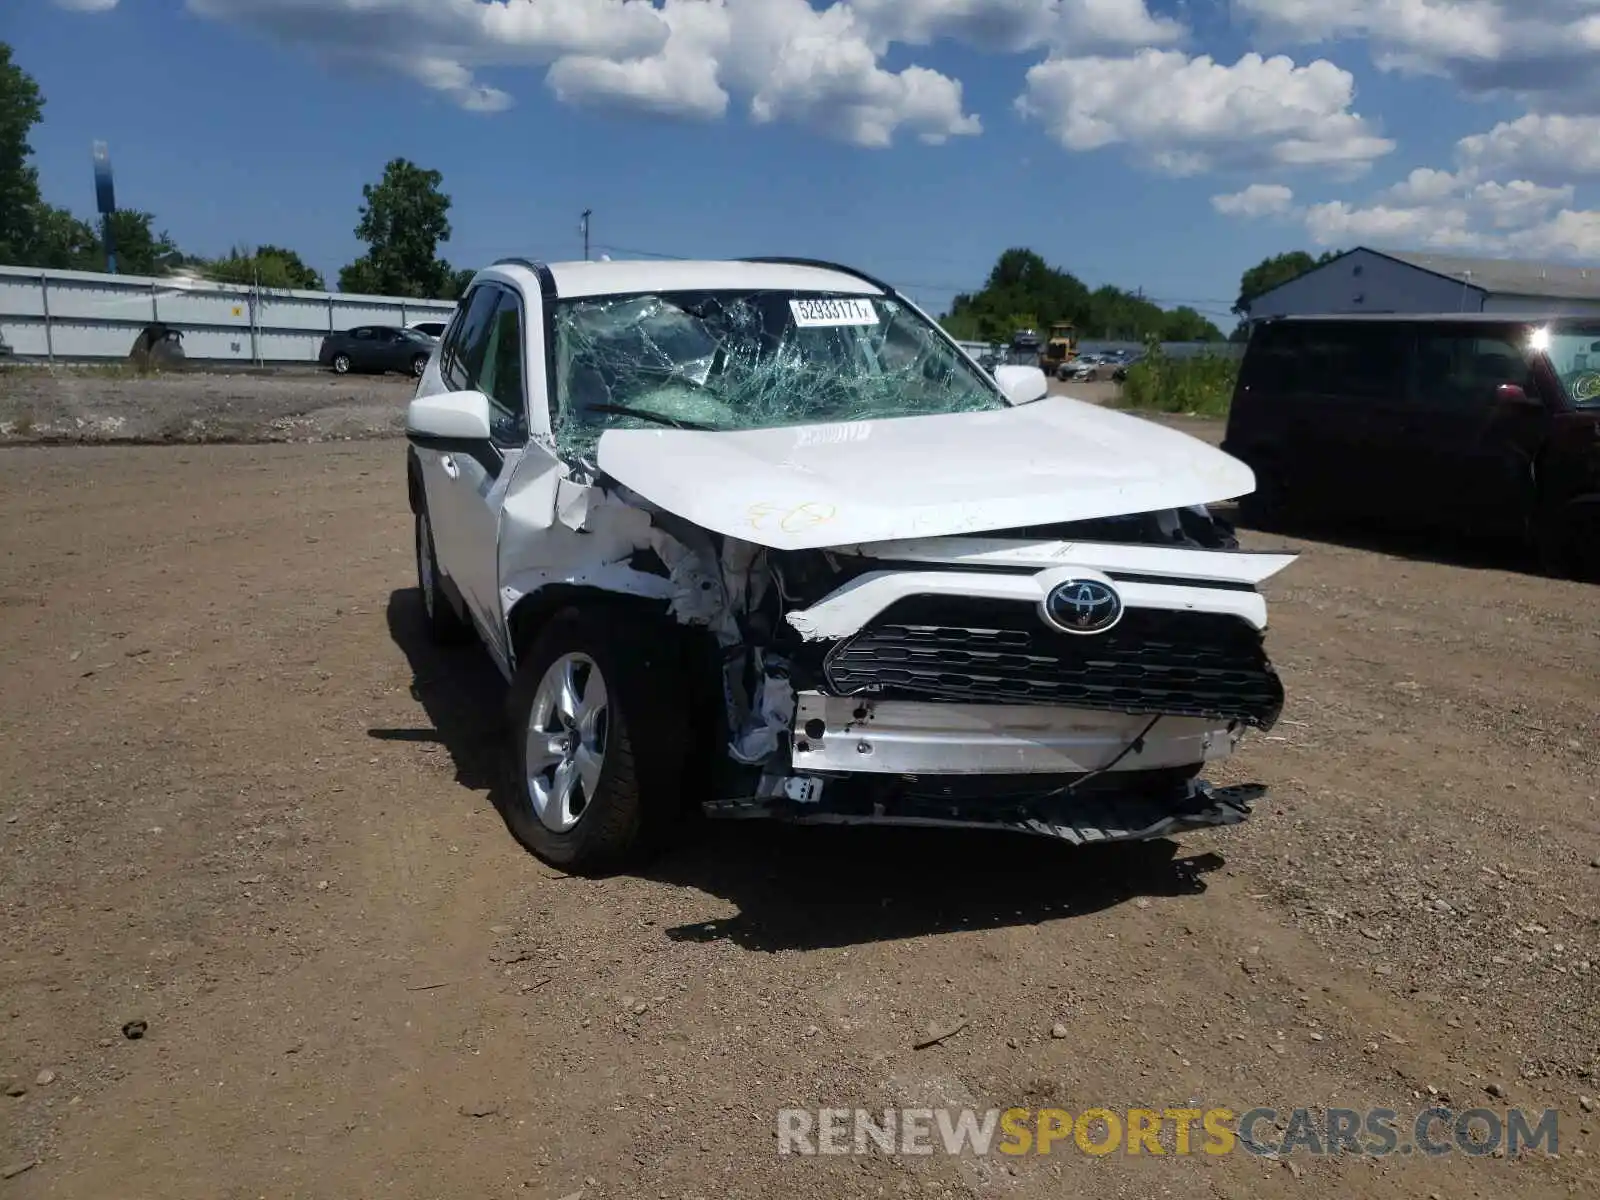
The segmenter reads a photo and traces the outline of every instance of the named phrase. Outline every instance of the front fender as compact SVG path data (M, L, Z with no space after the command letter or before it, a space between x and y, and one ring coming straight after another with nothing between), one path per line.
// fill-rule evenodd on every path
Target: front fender
M595 565L573 570L529 569L502 581L500 597L513 667L517 656L550 617L565 607L624 600L649 605L654 611L665 611L678 592L671 579L633 568L624 562Z

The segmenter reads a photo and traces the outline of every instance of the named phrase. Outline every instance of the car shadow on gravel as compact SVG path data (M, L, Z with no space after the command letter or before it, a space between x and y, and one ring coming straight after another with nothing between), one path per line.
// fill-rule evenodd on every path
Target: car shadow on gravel
M412 670L411 694L423 707L434 728L369 728L368 736L380 741L434 743L445 746L454 761L457 783L473 791L488 791L495 802L503 780L501 750L504 740L504 682L487 653L475 643L443 648L431 642L425 633L421 592L417 588L395 590L391 595L386 614L390 637L404 653Z
M1218 516L1238 526L1265 535L1314 541L1403 560L1428 563L1469 570L1489 570L1538 576L1544 575L1532 550L1510 538L1479 537L1465 532L1429 532L1385 529L1374 524L1332 517L1296 516L1267 531L1240 522L1235 505L1212 505Z
M1183 856L1172 840L1082 848L1016 833L908 828L796 827L775 822L693 819L676 844L636 877L717 896L739 909L730 919L667 928L669 939L686 942L727 941L749 950L765 952L845 946L951 932L1027 925L1100 911L1145 896L1178 896L1204 892L1204 875L1223 865L1217 854ZM390 635L412 666L411 694L423 707L433 728L372 728L367 734L375 740L440 744L451 753L459 786L486 793L499 811L503 803L504 682L486 653L478 646L438 647L424 633L420 591L412 588L393 591L386 613Z
M704 821L685 844L643 873L647 878L716 895L739 908L732 918L668 928L669 939L690 942L726 941L751 951L770 952L841 947L945 933L1030 925L1102 911L1142 897L1194 895L1206 890L1204 875L1224 865L1218 854L1180 855L1180 844L1170 840L1081 848L1017 833L911 828L794 827L776 823Z

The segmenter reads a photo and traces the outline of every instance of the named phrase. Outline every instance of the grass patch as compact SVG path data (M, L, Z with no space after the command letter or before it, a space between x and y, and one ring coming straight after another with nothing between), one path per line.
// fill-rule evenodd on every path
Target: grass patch
M1145 357L1130 367L1120 400L1121 406L1149 411L1222 418L1227 416L1238 377L1239 361L1227 355L1199 354L1191 357L1173 358L1163 353L1159 346L1151 346Z

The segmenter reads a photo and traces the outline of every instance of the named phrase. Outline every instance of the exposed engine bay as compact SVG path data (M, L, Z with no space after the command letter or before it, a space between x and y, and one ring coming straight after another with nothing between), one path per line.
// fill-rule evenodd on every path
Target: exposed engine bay
M717 695L717 740L725 750L705 812L722 817L775 816L797 821L994 826L1081 842L1137 839L1244 819L1259 788L1214 789L1197 778L1205 763L1231 755L1248 729L1270 729L1281 711L1284 691L1263 649L1264 603L1254 585L1293 559L1240 553L1232 530L1201 505L922 539L787 550L701 528L586 463L591 482L563 479L559 519L593 548L611 547L583 580L652 599L679 625L698 630ZM1117 604L1116 622L1085 634L1053 627L1045 606L1066 580L1095 583Z

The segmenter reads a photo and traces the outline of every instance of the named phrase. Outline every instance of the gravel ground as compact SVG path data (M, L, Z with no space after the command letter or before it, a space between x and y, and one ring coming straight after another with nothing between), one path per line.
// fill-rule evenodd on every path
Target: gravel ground
M415 381L398 375L335 377L329 372L297 369L231 375L209 371L138 378L118 368L57 369L14 367L0 369L0 444L99 443L312 442L396 435L403 430L406 406L414 391ZM1107 383L1052 383L1052 394L1066 394L1095 403L1106 403L1118 394L1118 385Z
M266 373L231 374L200 372L139 377L116 368L73 368L0 367L0 445L43 442L158 443L327 441L393 435L403 430L405 409L415 389L415 380L398 375L338 377L323 371L288 369Z
M31 1197L804 1197L1576 1197L1600 1195L1600 1029L1600 641L1595 588L1534 578L1506 564L1434 562L1415 549L1245 536L1304 556L1271 584L1272 649L1291 697L1281 725L1249 741L1222 780L1260 779L1274 790L1243 827L1095 854L1021 838L712 825L643 875L570 879L519 852L494 810L500 691L481 651L438 652L420 640L400 442L319 445L17 448L2 452L0 541L0 1073L0 1195ZM779 1106L1173 1106L1388 1106L1408 1118L1427 1106L1560 1109L1559 1158L1088 1156L1067 1143L1050 1156L779 1158L773 1130ZM968 1023L936 1047L913 1044L964 1019Z

